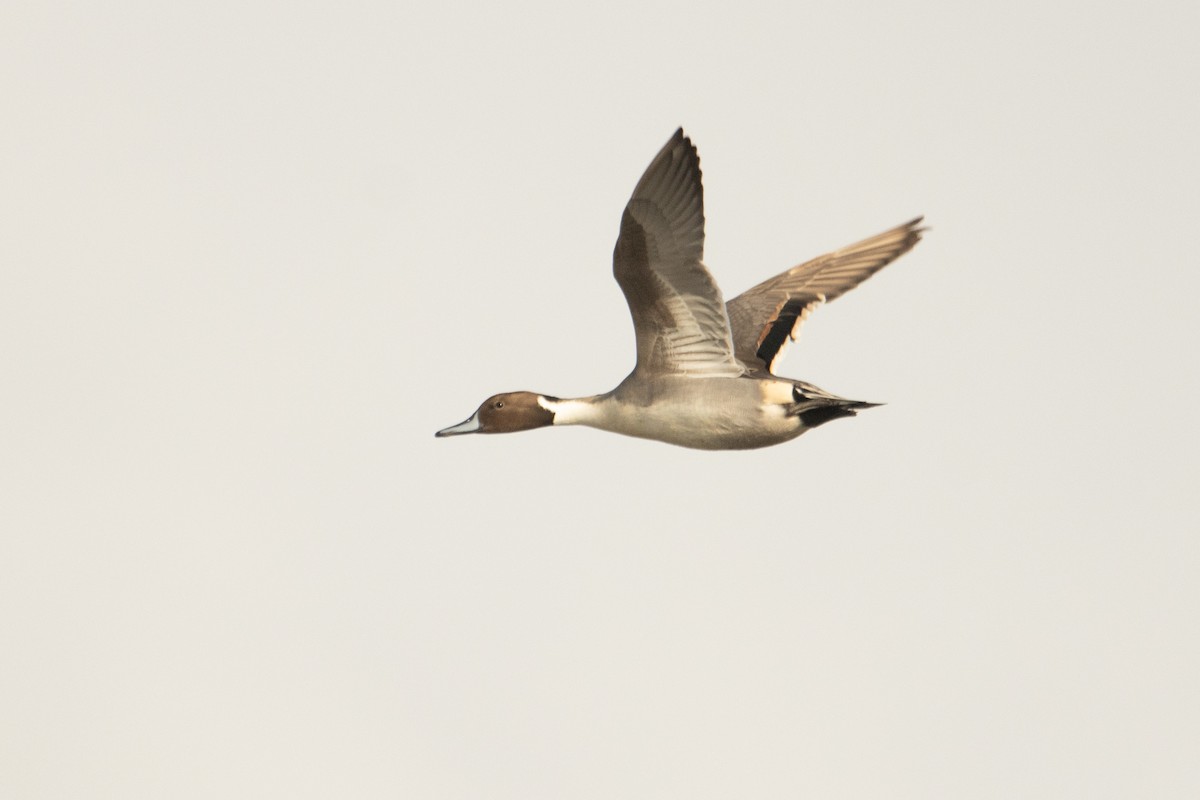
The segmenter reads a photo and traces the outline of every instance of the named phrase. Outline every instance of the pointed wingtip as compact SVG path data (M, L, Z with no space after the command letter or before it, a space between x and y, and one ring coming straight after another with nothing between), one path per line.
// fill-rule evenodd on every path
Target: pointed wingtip
M696 148L689 136L685 132L681 125L676 130L667 144L667 148L674 148L681 144L689 148L694 152Z

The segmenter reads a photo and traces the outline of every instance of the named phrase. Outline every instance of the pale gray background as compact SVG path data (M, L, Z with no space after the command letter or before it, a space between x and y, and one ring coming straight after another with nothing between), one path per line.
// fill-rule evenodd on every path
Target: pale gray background
M423 7L402 3L8 4L0 17L4 121L0 128L0 479L0 796L7 798L1194 798L1200 795L1200 521L1197 508L1198 70L1196 3L736 3L721 11L692 3ZM621 209L644 166L680 123L699 144L707 188L708 262L729 296L782 269L925 212L933 231L915 251L813 319L782 372L886 406L767 451L709 454L579 429L435 441L491 392L523 388L566 396L610 389L633 364L633 333L609 264Z

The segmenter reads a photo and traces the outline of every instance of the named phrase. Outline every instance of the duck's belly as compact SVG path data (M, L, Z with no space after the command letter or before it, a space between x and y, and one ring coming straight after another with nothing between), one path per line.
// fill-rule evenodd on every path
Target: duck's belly
M714 379L701 391L659 392L648 402L615 402L613 412L595 426L618 433L661 441L690 448L715 450L760 448L784 442L799 436L805 429L798 417L786 415L786 406L768 400L769 387L760 382L731 379Z

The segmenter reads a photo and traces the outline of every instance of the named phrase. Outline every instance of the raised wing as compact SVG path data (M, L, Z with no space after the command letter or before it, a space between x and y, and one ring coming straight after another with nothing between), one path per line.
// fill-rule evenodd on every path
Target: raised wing
M737 358L751 368L772 372L788 342L796 340L802 323L817 306L842 295L915 246L925 229L918 227L924 218L920 217L857 243L809 261L761 283L728 302L727 309Z
M725 303L719 289L702 262L704 237L703 195L699 162L695 147L680 129L654 158L637 185L625 209L613 259L615 277L627 299L635 327L638 371L710 377L742 375L745 368L735 359Z

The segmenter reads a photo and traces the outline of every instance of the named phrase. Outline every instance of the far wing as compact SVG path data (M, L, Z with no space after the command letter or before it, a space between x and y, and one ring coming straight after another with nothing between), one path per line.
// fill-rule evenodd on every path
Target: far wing
M795 340L804 321L819 304L835 299L851 289L915 246L925 229L918 227L924 218L918 217L904 224L839 250L820 256L761 283L728 302L727 309L737 359L753 369L764 369L771 373L790 339Z

